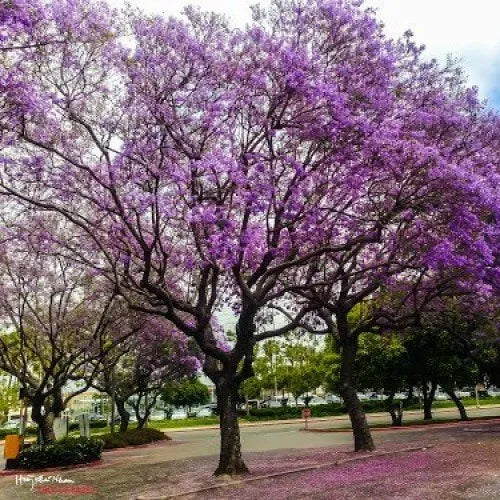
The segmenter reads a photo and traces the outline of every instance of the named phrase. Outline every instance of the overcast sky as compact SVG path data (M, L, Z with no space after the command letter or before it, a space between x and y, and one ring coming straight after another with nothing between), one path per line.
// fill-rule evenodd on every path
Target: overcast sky
M411 29L415 34L418 42L426 45L430 56L445 60L447 53L459 58L469 77L470 83L479 86L482 96L489 99L490 105L500 109L500 0L411 0L365 0L366 4L378 8L380 18L385 23L388 34L394 37L398 36L406 30ZM128 0L131 4L136 5L151 13L179 14L185 6L190 4L197 5L206 10L211 10L224 13L236 23L242 25L250 18L250 5L256 3L256 0ZM124 4L124 0L109 0L114 5ZM269 0L261 0L265 5Z

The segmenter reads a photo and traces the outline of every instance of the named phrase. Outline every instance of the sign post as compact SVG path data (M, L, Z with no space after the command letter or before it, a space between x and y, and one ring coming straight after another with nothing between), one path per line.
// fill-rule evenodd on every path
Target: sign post
M476 405L476 408L480 408L479 397L479 392L485 390L485 386L483 384L479 383L475 386Z
M310 408L306 408L302 409L302 417L304 420L305 426L305 430L308 430L308 419L309 419L311 415L311 411Z

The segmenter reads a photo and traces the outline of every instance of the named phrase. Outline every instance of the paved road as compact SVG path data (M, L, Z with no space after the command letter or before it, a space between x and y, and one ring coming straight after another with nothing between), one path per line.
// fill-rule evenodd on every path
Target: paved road
M242 448L247 452L254 452L293 448L297 449L327 447L334 445L352 444L352 434L348 432L316 433L312 432L308 433L303 432L304 423L281 423L273 425L241 426ZM167 431L174 441L184 445L164 450L172 455L172 460L197 456L217 455L219 451L219 429L178 430L171 429ZM309 427L313 429L340 427L351 428L347 417L310 422ZM500 416L500 407L489 408L485 407L480 409L470 408L468 412L469 417L490 416ZM452 408L435 410L433 414L434 420L438 420L459 417L458 411ZM370 424L390 423L390 417L386 414L367 415ZM409 412L405 415L408 420L417 418L422 415L417 412ZM376 431L390 441L392 431ZM162 460L169 460L164 454ZM425 427L421 430L425 432Z
M337 432L327 433L303 432L304 422L282 423L262 423L255 425L242 425L241 429L242 447L245 452L255 452L285 449L303 449L328 447L342 445L350 445L352 441L352 432ZM154 448L134 448L121 451L120 457L140 458L145 463L156 463L187 458L217 455L219 451L219 441L220 437L218 428L167 429L167 431L173 441L174 446ZM309 427L313 429L345 427L346 431L351 427L347 417L334 417L332 418L311 421ZM480 409L469 408L468 413L470 417L485 416L500 416L500 407L485 407ZM434 415L434 420L458 417L458 413L454 408L435 410ZM386 413L368 415L368 419L371 424L390 423L390 418ZM377 438L383 440L393 440L394 431L377 431ZM407 412L405 416L406 420L415 419L421 417L420 412ZM401 429L397 434L409 432ZM0 458L0 466L3 470L3 464ZM0 449L3 458L3 445Z
M148 494L161 495L204 487L218 480L212 477L219 448L219 435L217 429L170 431L172 441L155 444L150 446L125 449L104 453L102 462L95 467L85 467L61 472L65 478L71 480L78 486L95 488L95 493L90 498L98 500L119 499L136 499L138 495ZM351 432L302 432L303 423L281 424L276 425L245 426L241 430L245 460L252 471L258 474L334 460L353 450ZM458 456L463 442L474 445L467 453L467 460L479 467L483 484L485 471L499 470L475 455L479 451L486 453L492 444L496 446L490 454L496 461L500 454L497 435L486 429L499 423L474 421L468 424L446 424L405 428L396 430L382 429L373 433L378 450L413 446L426 447L433 445L445 463L451 458ZM28 487L17 487L13 476L0 475L0 498L33 499ZM330 419L326 421L313 422L311 428L338 427L340 423L348 425L346 419ZM471 416L488 415L500 416L500 407L469 411ZM330 488L327 484L324 496L318 498L346 498L350 495L337 495L337 486ZM461 463L449 467L451 476L461 476L465 465ZM221 496L218 490L209 499L235 498L235 491L228 490L228 496ZM398 473L401 478L411 477L414 463ZM306 494L309 490L307 477L300 498L313 498ZM437 411L436 419L453 416L450 412ZM376 416L370 415L370 420L378 422L388 418L384 415ZM262 498L262 489L255 494L245 497L253 500ZM58 495L49 495L46 500L59 500L64 497ZM279 483L289 487L290 478L286 478ZM441 491L443 486L438 480L436 488ZM385 467L382 471L385 482L387 474ZM378 498L396 498L397 494ZM435 494L431 497L422 496L413 498L436 498ZM197 500L205 497L193 496ZM484 442L486 446L477 446ZM482 496L473 498L489 498ZM459 496L449 498L464 498Z

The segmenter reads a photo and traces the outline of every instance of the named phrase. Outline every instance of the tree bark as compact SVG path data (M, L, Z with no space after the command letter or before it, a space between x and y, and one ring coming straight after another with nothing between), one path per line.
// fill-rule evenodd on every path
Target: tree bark
M392 422L392 426L401 426L403 416L403 412L401 403L398 403L398 405L394 405L394 398L395 392L391 391L387 400L386 401L387 410L390 414Z
M465 408L461 400L456 395L452 388L444 388L446 394L450 395L449 396L455 404L460 414L460 417L462 421L466 421L468 420L468 416L466 412Z
M351 421L353 432L355 451L373 451L375 448L374 444L362 405L357 395L355 384L355 364L358 345L358 340L356 336L352 336L348 331L347 316L343 318L337 318L337 325L340 337L341 353L340 386L340 392Z
M234 379L221 376L216 385L217 402L219 411L221 439L219 464L214 474L219 475L227 474L233 476L248 473L248 469L242 458L241 451L240 431L239 426L237 409L238 385Z
M424 383L422 387L423 391L424 401L423 399L424 416L424 420L432 420L432 405L434 400L435 392L437 387L436 383L432 382L430 391L428 390L427 383Z
M37 424L39 431L39 436L41 444L46 444L55 440L55 436L53 428L54 415L51 411L47 411L43 404L44 402L34 399L32 402L32 420Z
M118 412L120 416L120 423L119 432L126 432L128 428L130 416L128 412L126 411L125 406L125 402L122 400L117 398L115 401L116 407Z

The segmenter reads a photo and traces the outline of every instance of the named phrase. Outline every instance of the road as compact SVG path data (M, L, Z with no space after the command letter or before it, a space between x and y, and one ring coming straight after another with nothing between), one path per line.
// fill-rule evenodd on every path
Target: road
M103 453L103 460L94 466L61 471L63 477L74 482L75 487L90 487L95 493L86 498L100 500L114 499L127 500L146 495L158 496L205 487L220 481L213 474L219 450L219 432L217 428L193 429L169 430L172 441L158 443L145 447L134 447ZM347 419L343 417L311 422L311 429L347 427L343 432L304 432L302 422L271 424L243 425L241 429L242 445L245 461L254 475L258 476L279 470L294 469L309 465L348 457L352 450L352 436ZM436 467L430 461L426 475L439 470L451 458L459 456L463 446L470 446L466 450L467 464L453 462L448 468L448 477L458 477L456 470L465 470L471 463L477 468L483 485L484 474L495 474L500 453L499 440L496 433L500 432L499 420L488 422L474 421L468 424L447 424L402 428L396 430L380 429L373 433L378 450L414 447L433 450L441 461ZM286 498L308 498L310 476L285 477L277 482L287 494ZM17 487L14 475L0 475L0 498L30 499L34 497L28 487ZM349 484L344 496L337 496L337 484L331 485L325 477L319 498L346 498L350 496ZM403 479L411 476L413 468L422 465L410 463L407 467L405 458L398 461L398 476ZM500 407L469 410L470 416L500 416ZM235 491L230 489L207 495L209 499L235 498ZM257 491L241 496L238 489L238 497L255 500L261 497L262 491L256 482ZM439 410L435 412L435 420L457 416L454 412ZM372 424L388 422L387 415L372 415L368 417ZM299 488L297 496L289 496L290 481ZM382 473L381 484L386 482L386 467L373 469ZM46 495L47 500L61 500L63 495ZM499 430L485 433L481 430L493 426ZM438 477L431 485L442 488ZM384 499L397 497L398 491L393 495L379 497ZM266 490L273 484L262 483L262 488ZM477 481L476 474L467 484ZM477 453L489 455L483 460ZM189 497L198 500L206 497L196 496ZM406 415L408 420L418 415ZM358 477L349 472L346 477ZM423 495L417 498L436 498Z
M265 422L253 424L242 424L241 429L242 449L246 452L259 452L277 450L319 448L343 445L350 445L352 441L352 435L349 431L350 423L346 416L321 419L313 419L309 424L310 429L334 428L345 427L347 432L316 433L312 432L303 432L304 422ZM201 428L165 429L173 442L173 446L152 449L148 448L133 448L121 451L121 456L126 457L140 458L145 463L157 463L166 461L215 455L219 454L219 428ZM500 406L479 408L468 408L469 417L490 416L500 416ZM458 418L458 413L454 408L438 409L433 412L434 420ZM377 424L390 423L390 417L385 413L367 415L370 425ZM394 431L376 431L378 439L392 441ZM416 419L422 416L420 412L405 412L405 420ZM3 458L3 444L0 449ZM397 433L406 433L400 429ZM3 462L0 466L3 470Z
M348 432L337 432L327 433L303 432L304 424L300 423L272 423L247 425L243 424L241 428L242 449L246 452L257 452L291 448L295 449L318 448L352 443L352 434ZM186 429L171 429L165 430L173 440L184 445L171 449L164 449L168 453L172 453L172 460L200 456L216 455L219 451L219 430L214 428L196 429ZM350 428L350 423L348 417L337 417L310 421L309 429L316 429L338 427ZM500 416L500 407L468 408L468 416L473 417ZM434 410L433 415L434 420L439 420L459 417L458 411L452 408ZM390 418L387 413L367 415L370 425L377 424L390 423ZM419 412L408 412L404 415L407 420L415 419L423 415ZM384 432L375 431L384 435L384 439L391 440L391 431ZM163 455L162 460L168 460L168 456ZM425 427L421 430L425 432Z

